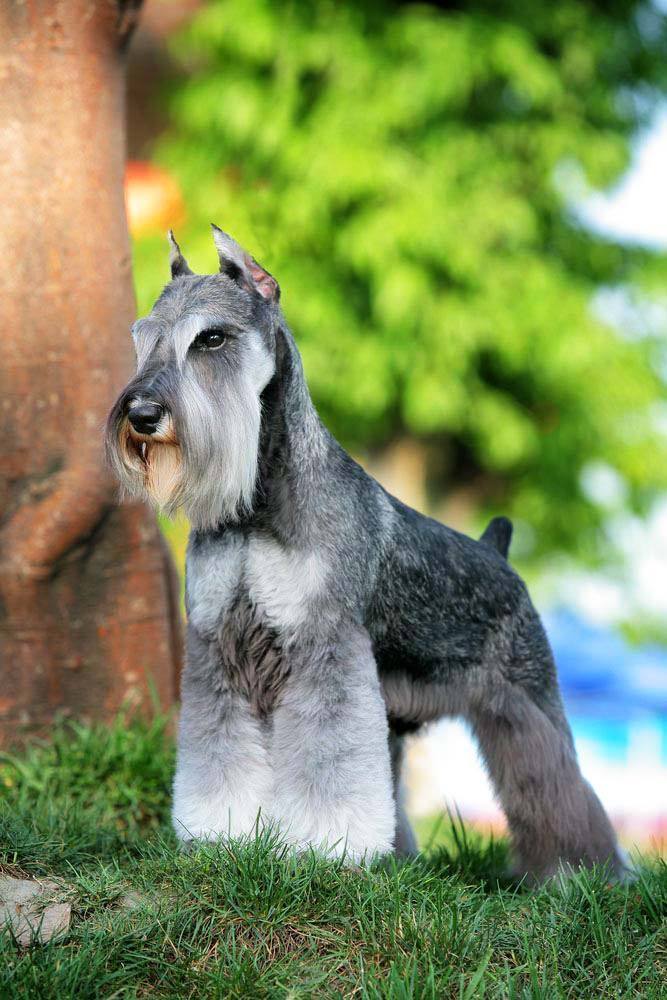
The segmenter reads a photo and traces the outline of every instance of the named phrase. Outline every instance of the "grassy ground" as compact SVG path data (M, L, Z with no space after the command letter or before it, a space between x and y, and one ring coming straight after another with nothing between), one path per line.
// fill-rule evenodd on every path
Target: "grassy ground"
M475 997L665 997L667 989L667 865L657 861L647 864L632 888L608 887L601 874L581 874L566 885L533 893L497 882L495 875L504 862L504 844L482 844L458 827L447 843L409 864L378 863L369 871L353 871L311 855L296 860L267 835L249 843L179 854L168 826L169 782L174 759L163 721L148 726L119 720L112 729L74 727L56 732L52 744L32 749L19 758L0 757L0 870L19 876L46 875L63 881L74 906L68 938L21 952L7 933L0 935L0 997L80 998L95 997L248 997L470 998Z

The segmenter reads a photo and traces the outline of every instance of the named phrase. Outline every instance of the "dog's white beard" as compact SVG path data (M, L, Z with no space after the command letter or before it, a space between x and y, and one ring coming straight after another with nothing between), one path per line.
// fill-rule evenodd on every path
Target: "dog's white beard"
M213 401L207 398L196 381L192 379L183 387L182 404L183 439L169 425L163 441L145 440L142 458L141 443L133 442L128 420L123 421L111 458L122 485L127 493L147 500L171 517L181 507L194 528L203 529L214 527L224 521L234 521L251 510L257 472L261 411L259 395L249 379L231 384L226 389L224 399Z
M169 431L169 441L153 441L149 438L133 438L128 421L124 420L120 429L116 446L111 453L111 458L122 487L127 494L145 499L160 509L171 511L179 506L179 496L182 489L183 466L181 449Z
M149 497L158 508L168 510L177 499L181 488L183 467L182 466L182 455L180 446L172 444L158 444L149 445L147 449L145 488Z
M251 382L247 379L227 387L224 398L212 408L203 400L198 386L193 386L194 392L183 392L184 423L189 438L183 449L183 473L178 505L182 506L193 527L201 529L214 527L222 521L238 519L239 514L250 512L256 482L261 414L260 398Z

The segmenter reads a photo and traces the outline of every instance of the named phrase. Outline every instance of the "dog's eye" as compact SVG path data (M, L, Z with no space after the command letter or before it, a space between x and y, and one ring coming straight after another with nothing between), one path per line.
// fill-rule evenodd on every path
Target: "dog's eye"
M201 332L193 341L191 347L197 350L208 351L219 349L225 343L226 335L224 331L219 329L209 329Z

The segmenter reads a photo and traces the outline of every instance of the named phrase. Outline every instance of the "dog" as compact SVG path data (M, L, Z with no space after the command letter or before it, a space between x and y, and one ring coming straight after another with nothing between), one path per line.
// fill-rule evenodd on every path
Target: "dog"
M297 345L282 315L278 281L227 234L213 226L220 271L212 275L193 274L170 231L171 278L149 315L133 324L138 369L108 416L107 454L126 493L147 499L169 514L182 507L192 524L186 562L187 637L173 802L173 825L183 843L250 834L263 822L275 824L296 848L315 847L355 862L390 852L410 856L417 846L401 801L401 766L406 735L442 717L461 716L471 725L509 826L516 873L538 882L577 866L607 865L612 876L622 878L626 867L604 808L580 772L547 637L524 584L506 561L512 525L497 518L477 542L413 510L389 494L350 457L321 423L309 394Z

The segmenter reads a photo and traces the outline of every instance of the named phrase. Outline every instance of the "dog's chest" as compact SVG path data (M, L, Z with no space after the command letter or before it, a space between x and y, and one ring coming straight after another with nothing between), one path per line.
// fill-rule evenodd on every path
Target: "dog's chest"
M319 559L284 549L271 540L242 536L238 533L225 538L224 544L192 548L187 555L187 599L189 620L200 635L219 646L222 668L229 685L246 697L257 714L264 717L274 707L289 674L289 661L285 651L309 619L311 606L321 587L323 572Z
M324 562L316 553L287 549L270 539L255 536L245 537L237 533L225 537L224 545L214 543L189 550L187 559L186 586L189 619L205 638L215 635L224 616L242 595L271 628L290 640L309 621L314 603L322 592L326 574Z
M217 637L219 645L222 669L228 684L247 700L255 714L261 718L266 717L276 705L290 672L289 659L285 654L282 640L278 632L269 625L260 611L252 605L247 597L240 594L222 618Z

